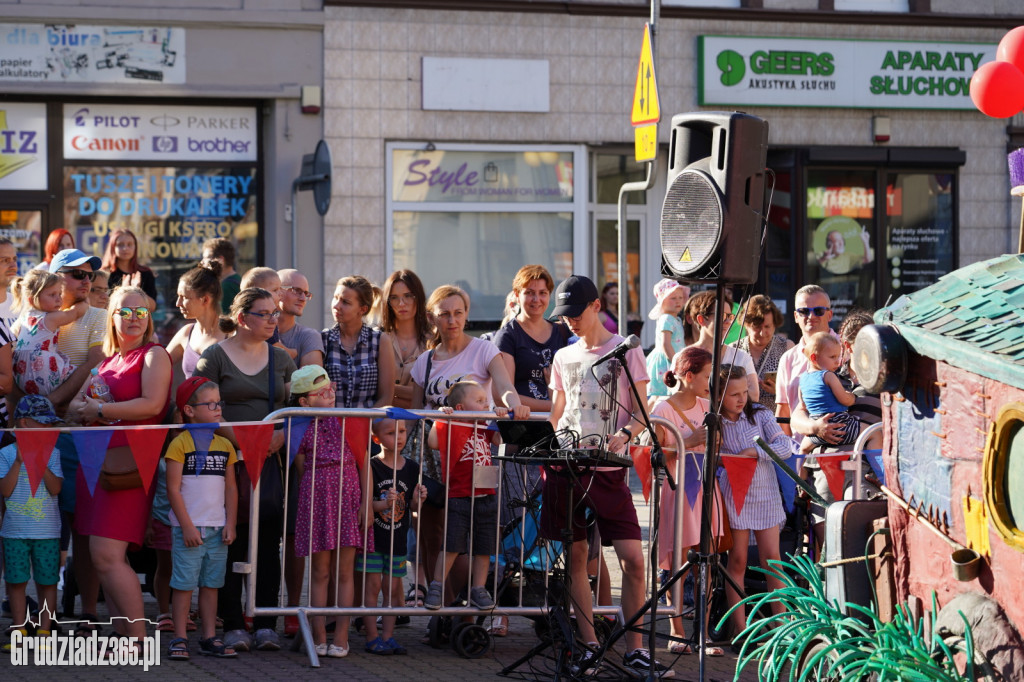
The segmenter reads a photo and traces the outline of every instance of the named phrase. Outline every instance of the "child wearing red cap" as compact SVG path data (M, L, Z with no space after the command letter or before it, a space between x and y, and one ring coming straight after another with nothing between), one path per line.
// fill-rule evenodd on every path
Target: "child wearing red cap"
M171 505L172 545L172 607L175 635L168 648L171 660L188 660L189 652L186 631L193 589L199 588L199 610L201 621L200 653L222 657L236 657L236 652L215 635L215 627L218 589L223 586L227 563L227 547L235 538L237 491L234 467L237 458L234 448L227 439L212 433L212 427L221 421L222 402L218 385L206 378L194 376L182 383L176 394L176 404L186 424L211 424L210 429L186 429L171 442L165 455L167 474L167 494Z

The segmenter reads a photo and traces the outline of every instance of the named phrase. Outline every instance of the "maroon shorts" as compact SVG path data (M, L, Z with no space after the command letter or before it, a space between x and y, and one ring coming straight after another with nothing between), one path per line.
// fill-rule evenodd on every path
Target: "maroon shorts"
M596 522L603 543L616 540L641 540L641 532L631 494L626 482L626 471L624 467L613 471L601 471L573 476L564 471L546 470L545 475L540 530L543 537L553 540L562 540L565 530L570 522L575 542L586 538L589 521L586 513L588 508ZM569 491L572 489L572 520L566 518Z
M156 550L165 550L169 552L172 550L172 527L153 517L150 522L153 532L148 546Z

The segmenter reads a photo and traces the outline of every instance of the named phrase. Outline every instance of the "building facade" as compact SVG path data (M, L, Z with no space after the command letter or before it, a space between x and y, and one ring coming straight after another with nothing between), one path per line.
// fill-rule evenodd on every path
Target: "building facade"
M589 274L600 284L616 278L618 189L625 180L643 180L646 166L635 162L631 118L647 2L401 2L328 0L324 12L325 134L334 152L339 181L325 225L327 273L361 272L378 281L400 266L416 270L429 288L453 280L472 294L471 319L484 327L496 324L516 269L524 263L543 262L558 279L574 272ZM639 320L654 302L649 289L660 276L660 224L673 113L739 109L769 121L768 167L775 173L761 276L747 291L768 293L786 310L800 285L818 281L831 291L838 315L853 306L878 307L888 299L925 286L955 267L1016 249L1017 206L1009 195L1006 156L1014 128L977 112L969 98L969 78L978 65L993 59L999 39L1024 17L1024 10L1009 1L966 5L940 1L866 3L789 1L690 3L665 0L654 31L660 147L653 189L628 196L629 309Z
M323 79L323 9L319 0L164 2L69 3L35 0L5 4L0 12L0 139L4 140L0 165L0 231L18 245L21 273L39 262L46 236L57 227L69 229L81 250L101 256L114 230L128 229L138 237L140 261L156 270L158 290L157 327L167 336L182 322L174 306L178 276L199 261L203 240L221 236L235 243L240 271L260 263L279 268L295 264L308 274L317 292L323 287L322 222L308 192L299 192L295 209L299 218L297 248L292 252L291 190L305 154L312 154L323 131L319 106L303 108L303 93L315 105ZM312 310L312 325L320 324L320 309Z

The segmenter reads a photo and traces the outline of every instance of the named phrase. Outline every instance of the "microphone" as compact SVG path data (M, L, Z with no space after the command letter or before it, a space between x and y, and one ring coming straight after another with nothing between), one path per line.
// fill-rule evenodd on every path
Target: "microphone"
M631 335L622 342L616 346L610 351L602 356L594 363L593 368L614 358L622 360L628 350L639 347L640 345L640 339L635 335Z

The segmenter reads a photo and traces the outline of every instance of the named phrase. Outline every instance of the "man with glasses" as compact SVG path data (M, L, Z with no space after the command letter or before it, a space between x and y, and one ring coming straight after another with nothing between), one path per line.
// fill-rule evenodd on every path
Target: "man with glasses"
M313 365L323 367L324 348L322 337L319 331L298 323L297 318L301 316L307 303L313 299L307 278L295 269L284 269L277 272L281 282L280 298L277 305L281 315L278 322L279 341L284 347L296 353L295 360L298 367ZM286 541L285 580L289 605L299 605L305 571L305 557L296 557L294 539L297 514L298 488L299 478L293 464L288 477L289 486L287 518L288 524ZM286 636L294 636L300 630L297 617L289 616L285 618L284 631Z
M297 322L297 318L302 316L305 307L313 298L307 278L295 269L285 269L277 272L281 282L281 294L278 305L281 315L278 324L280 341L284 346L297 352L296 363L298 367L313 365L323 366L324 347L320 332Z
M68 404L85 382L93 368L104 359L103 343L107 327L106 310L90 307L84 316L72 323L61 327L58 339L58 347L70 360L75 369L71 376L48 396L58 410L58 414L63 414ZM88 300L95 271L101 267L99 257L91 257L76 249L68 249L56 253L49 267L50 272L59 274L63 281L63 309L67 310L76 304ZM88 537L73 532L74 572L81 600L83 619L94 621L99 588L98 577L92 566ZM61 466L66 478L59 495L59 506L64 522L74 529L74 521L79 457L70 433L62 433L56 442L61 454ZM94 626L82 626L80 630L89 631Z

